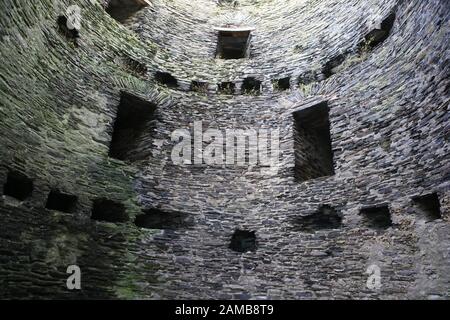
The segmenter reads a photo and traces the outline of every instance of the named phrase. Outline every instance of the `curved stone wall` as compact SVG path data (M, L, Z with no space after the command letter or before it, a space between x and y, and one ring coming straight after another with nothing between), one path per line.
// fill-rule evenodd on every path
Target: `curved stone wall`
M214 1L153 0L124 23L117 22L105 12L106 1L44 1L32 4L23 0L6 0L1 3L1 67L0 104L0 155L1 227L0 276L2 297L163 298L299 299L318 298L449 298L449 160L448 129L449 81L448 52L450 8L445 0L415 1L241 1L237 6L219 5ZM278 165L267 168L243 166L176 165L171 160L173 130L190 129L200 120L204 129L279 129L280 153ZM312 179L298 179L299 157L320 156L319 145L308 132L300 138L294 114L326 102L334 172ZM109 150L119 106L124 106L123 91L157 106L151 120L145 120L127 161L111 158ZM249 59L229 60L214 59L218 34L213 28L229 25L253 27ZM74 2L81 7L82 26L77 37L58 26L58 17ZM381 22L394 11L395 19L387 39L374 48L359 49L366 35L381 26ZM230 242L236 230L255 231L256 249L242 253L230 249ZM45 209L50 190L77 196L76 205L67 211ZM83 290L74 293L65 289L66 267L75 263L83 269ZM13 184L21 185L20 172L33 182L33 192L23 200L14 199ZM382 287L368 290L366 269L373 264L381 269ZM261 93L243 94L240 89L244 78L253 77L262 81ZM168 88L154 79L155 72L167 72L177 79L177 87ZM381 228L370 209L388 208L388 226ZM279 92L272 87L272 80L291 77L291 89ZM217 83L234 82L237 90L232 95L217 91ZM103 200L114 201L104 216L91 213ZM191 81L207 82L207 90L191 91ZM331 75L325 76L324 68L341 56ZM425 200L430 193L438 199L438 211ZM113 215L117 210L126 212L126 223Z

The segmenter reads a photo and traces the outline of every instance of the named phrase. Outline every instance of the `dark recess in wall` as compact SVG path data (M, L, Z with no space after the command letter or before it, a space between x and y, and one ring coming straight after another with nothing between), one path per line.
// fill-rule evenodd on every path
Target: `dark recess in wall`
M218 41L216 57L223 59L239 59L248 57L249 53L250 31L219 31L218 37Z
M254 231L240 230L236 230L232 236L231 240L230 245L229 247L234 251L242 253L249 251L256 251L257 246L256 241L256 234Z
M135 220L135 224L137 227L149 229L159 229L174 230L182 228L186 228L193 225L193 218L187 214L178 212L167 212L157 209L144 210L144 214L138 215Z
M157 82L170 88L176 88L178 85L178 83L175 77L174 77L170 74L166 72L156 72L154 77Z
M396 18L396 14L393 12L386 17L381 23L380 29L375 29L371 31L365 36L364 40L360 42L357 46L357 50L348 50L341 54L335 56L328 61L323 67L322 72L325 78L329 78L336 73L336 68L342 64L350 56L357 56L362 54L365 52L369 52L382 43L388 38L390 34Z
M294 229L299 231L310 232L314 232L318 230L336 229L342 226L342 214L332 207L328 205L322 205L317 211L312 214L307 216L303 216L295 219L294 224Z
M138 61L130 57L125 57L124 59L123 57L123 62L128 71L130 71L130 72L138 77L146 77L148 70L145 64Z
M93 205L91 217L92 221L93 220L116 223L127 222L129 218L124 205L120 203L110 200L101 198L103 199L98 199L94 200Z
M342 64L345 60L347 57L348 53L344 53L346 54L341 54L336 56L332 58L327 62L323 68L322 72L325 78L328 78L335 74L335 68Z
M290 77L285 77L287 78L278 79L274 81L274 86L275 90L279 91L283 91L291 89L290 88Z
M378 205L375 206L364 208L360 210L360 213L363 217L363 222L370 228L378 230L382 230L386 229L392 225L391 214L388 205Z
M260 94L262 82L252 77L250 77L245 79L244 80L242 86L242 93L244 94L255 95Z
M321 177L334 175L333 153L332 148L330 131L329 110L327 102L323 102L314 106L295 112L293 116L295 124L294 127L295 176L298 181L304 181Z
M190 90L196 92L202 93L206 93L208 90L208 83L204 82L196 81L192 81L190 86Z
M298 77L298 84L301 85L306 85L319 80L317 73L314 71L307 71Z
M414 197L412 198L415 211L416 214L427 221L430 221L442 218L440 207L439 197L436 192L431 194Z
M218 85L218 92L221 94L225 94L230 95L235 93L235 84L231 82L224 82L219 84Z
M147 6L145 2L141 0L110 0L106 9L106 11L112 18L121 23L124 23L130 18L143 8Z
M138 97L122 91L116 119L114 123L112 137L109 154L110 157L125 161L133 161L137 159L131 153L136 149L139 142L139 138L144 134L149 127L149 123L154 119L154 113L156 109L156 105Z
M367 50L373 50L377 46L383 42L389 37L390 33L395 21L396 15L395 13L391 13L382 21L380 29L375 29L371 31L366 35L364 39L358 46L358 51Z
M54 210L67 213L72 213L75 211L77 203L77 197L73 195L65 194L55 190L53 190L49 193L46 204L46 208L50 210Z
M19 172L15 171L9 171L7 176L7 180L4 186L3 192L5 196L9 196L18 200L23 201L32 195L33 187L33 181L23 174Z
M73 28L74 29L69 29L68 25L68 21L66 16L60 15L57 19L58 28L61 33L68 39L73 41L79 38L79 32L77 29Z

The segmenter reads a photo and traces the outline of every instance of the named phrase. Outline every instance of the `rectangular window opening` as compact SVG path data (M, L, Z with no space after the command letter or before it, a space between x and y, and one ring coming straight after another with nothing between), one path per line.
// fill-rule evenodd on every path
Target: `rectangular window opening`
M146 134L150 131L150 124L154 119L154 114L156 109L156 105L145 100L128 93L122 92L121 98L113 128L112 138L110 148L109 156L116 159L126 161L135 161L140 155L139 148L139 144L146 136Z
M296 112L293 115L295 124L294 129L295 172L295 176L298 181L304 181L334 175L334 171L333 156L331 140L329 114L328 102L323 102L319 104Z
M249 47L251 36L251 32L247 30L248 31L219 31L218 39L217 52L216 57L223 59L240 59L249 57Z

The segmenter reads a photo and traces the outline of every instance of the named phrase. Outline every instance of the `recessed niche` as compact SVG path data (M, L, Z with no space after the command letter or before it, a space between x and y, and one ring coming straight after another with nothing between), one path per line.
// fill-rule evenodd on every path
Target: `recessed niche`
M257 246L256 239L256 234L254 231L240 230L236 230L232 236L231 240L230 245L229 247L234 251L242 253L250 251L256 251Z
M439 199L437 193L433 193L431 194L414 197L412 199L415 212L417 215L427 221L431 221L442 218Z
M148 5L147 0L110 0L106 9L106 11L112 18L121 23L125 23L128 19L132 17L139 11Z
M342 217L341 213L332 207L328 205L323 205L315 212L309 215L300 217L295 219L294 224L296 230L307 232L314 232L319 230L336 229L340 228L342 224Z
M128 220L128 215L124 205L120 203L111 200L105 199L96 199L93 203L91 218L93 220L108 222L118 223L127 222Z
M60 32L61 33L68 39L72 40L76 40L79 36L79 31L75 28L69 29L68 22L68 20L66 16L60 15L57 19L58 28Z
M154 113L156 109L156 105L133 95L128 93L122 92L116 118L114 122L111 144L110 145L109 156L119 160L130 161L135 160L133 153L137 148L141 137L143 137L147 131L149 123L154 119Z
M208 90L208 83L204 82L196 81L192 81L190 86L190 90L194 92L202 93L206 93Z
M231 95L235 93L235 84L232 82L225 82L218 84L218 91L220 94Z
M73 195L65 194L54 190L49 193L46 204L46 208L50 210L54 210L63 212L67 213L71 213L75 211L77 203L77 197Z
M318 77L315 71L308 71L299 76L298 80L298 84L301 85L307 85L311 83L316 82L318 81Z
M361 209L360 213L363 217L363 222L370 228L379 230L383 230L388 228L392 225L391 214L388 205L377 205L379 206L368 207Z
M7 180L4 186L3 193L7 196L14 198L20 201L24 201L26 199L31 196L33 189L33 181L23 174L19 172L13 171L9 171L7 175Z
M187 214L183 213L175 212L167 212L157 209L148 209L150 210L145 210L143 214L137 216L135 220L135 224L137 227L149 229L157 229L174 230L182 228L186 228L192 225L193 221L192 217Z
M125 57L123 60L124 65L128 71L139 77L145 77L147 74L148 69L147 68L145 64L138 61L130 57Z
M173 77L170 73L164 72L156 72L154 77L157 82L161 84L170 88L176 88L178 85L178 83L175 77Z
M249 78L244 79L242 86L242 93L245 94L252 95L256 95L260 94L261 90L262 82L254 78L251 77Z
M347 54L341 54L332 58L327 62L323 68L322 72L325 78L329 78L330 77L334 74L336 73L336 68L340 66L345 60L347 56Z
M218 36L218 41L216 57L223 59L240 59L245 58L249 56L249 46L251 35L251 31L219 31Z
M332 148L330 131L329 110L327 101L313 106L293 113L294 123L294 141L295 163L295 176L298 181L304 181L334 175L333 155Z
M359 51L368 51L372 50L383 42L388 38L390 34L395 21L396 16L395 13L391 13L382 21L380 29L375 29L371 31L367 34L362 42L358 46Z
M290 88L290 78L288 77L284 78L275 80L273 84L274 86L274 90L278 91L282 91L289 90Z

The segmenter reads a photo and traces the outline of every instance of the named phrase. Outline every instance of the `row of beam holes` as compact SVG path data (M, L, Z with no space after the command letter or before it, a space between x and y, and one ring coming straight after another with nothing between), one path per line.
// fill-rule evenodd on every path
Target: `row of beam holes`
M157 209L151 209L138 216L135 221L136 225L140 227L154 229L175 229L192 224L187 215L179 213L168 214ZM326 229L334 229L340 227L342 220L341 213L330 206L325 205L320 207L318 211L310 215L298 218L296 224L300 226L299 228L304 231L312 231ZM96 220L112 222L125 222L129 219L125 212L125 208L122 204L106 199L98 199L94 201L92 213L92 219ZM30 197L33 191L33 181L21 173L14 171L8 171L7 180L3 187L4 195L23 201ZM413 196L412 201L415 214L427 222L442 218L440 208L439 199L437 193L432 193L420 196ZM362 208L360 212L368 226L377 229L385 229L392 226L389 207L383 204L375 206ZM49 194L46 203L46 209L53 210L69 213L75 212L78 200L76 196L60 192L56 190L52 190Z
M391 31L396 17L395 13L391 13L387 18L382 21L380 29L374 29L365 36L364 40L359 43L357 47L356 53L349 52L336 56L326 63L322 71L323 76L327 78L331 77L335 72L336 68L343 64L347 58L353 55L360 55L365 51L371 51L387 39ZM218 46L216 56L225 59L238 59L248 57L249 51L250 31L233 32L221 31L219 33ZM148 4L143 0L111 0L106 11L116 20L122 23ZM75 29L70 30L67 26L67 17L63 16L59 16L57 22L59 30L68 39L76 44L79 37L79 31ZM261 81L254 78L246 78L243 84L242 93L247 94L260 94L261 90ZM155 80L164 85L170 88L176 88L178 85L176 78L165 72L157 72L155 75ZM145 75L147 71L146 67L142 64L130 58L125 60L132 70L140 76ZM284 91L290 89L290 77L274 80L273 85L275 91ZM298 78L298 84L307 84L319 80L317 75L314 71L310 71ZM218 85L218 92L224 94L234 94L235 88L235 84L231 82L225 82ZM193 81L191 85L191 91L207 91L208 84L204 82Z
M382 21L380 29L375 29L368 33L358 45L355 52L349 51L332 58L325 65L322 70L322 76L326 79L336 73L336 69L344 63L348 58L362 55L373 50L387 39L390 34L392 28L396 17L395 13L392 13ZM229 35L237 32L219 32L219 39L218 43L217 56L224 59L236 59L243 58L248 56L248 43L250 35L247 31L242 37L238 36ZM243 94L259 94L261 91L261 81L254 78L248 78L244 80L242 91ZM172 88L177 88L177 80L171 75L167 73L156 72L155 79L160 83ZM319 75L313 71L309 71L298 77L297 82L300 85L305 85L320 80ZM291 89L291 80L289 76L284 78L277 79L272 82L274 90L279 92ZM235 84L231 82L224 82L218 85L218 92L222 94L235 94ZM206 82L193 81L191 85L191 91L202 92L207 91L208 85Z
M177 213L171 214L155 209L144 211L144 214L137 216L135 223L138 227L153 229L176 229L180 227L186 227L192 224L192 222L187 215ZM91 218L94 220L117 223L127 222L129 219L124 205L118 202L103 198L93 200ZM22 173L15 171L8 171L6 182L3 189L4 196L10 197L22 202L31 197L34 189L34 184L32 180ZM53 210L65 213L73 213L77 211L78 200L77 196L61 192L57 190L51 190L48 195L45 205L45 209Z
M342 225L342 214L331 206L327 205L323 205L317 211L312 214L300 217L294 220L294 230L300 231L308 233L313 233L319 230L328 230L339 229ZM392 222L390 210L388 204L382 204L374 206L362 208L359 214L362 216L363 224L368 228L381 232L392 226ZM434 193L421 196L412 197L413 210L416 216L424 222L428 222L442 218L440 208L439 199L437 193ZM232 250L241 253L251 251L256 251L257 247L256 231L238 230L233 233L229 247Z
M7 175L7 180L3 187L3 194L19 201L24 201L32 196L34 185L33 181L25 175L16 171L9 171ZM124 222L128 220L124 206L117 202L105 199L95 199L93 205L91 219L96 220L114 222ZM78 204L78 198L77 196L61 192L58 190L51 190L48 195L45 204L45 208L49 210L53 210L65 213L72 213L76 212Z
M150 229L173 230L193 226L193 218L187 214L167 212L157 209L148 209L136 217L134 224L140 228ZM342 224L342 216L339 211L328 205L324 205L312 214L294 219L294 229L300 231L311 233L321 230L339 229ZM123 223L128 222L129 218L124 205L114 201L102 198L94 200L91 215L92 220L116 223ZM412 197L412 201L414 213L423 221L428 222L442 218L437 192L425 195ZM8 171L7 180L4 186L4 195L23 201L30 197L33 191L33 181L19 172ZM362 208L360 212L363 218L363 223L369 228L381 231L392 226L391 214L388 205L384 204L375 206ZM53 190L49 193L46 203L46 209L68 213L72 213L76 211L78 200L76 196ZM256 232L237 229L232 236L229 246L231 250L241 253L251 251L256 251L257 247Z
M257 95L261 94L262 83L263 82L253 77L248 78L244 79L241 90L242 94L249 95ZM157 82L169 88L176 88L178 85L177 79L168 73L164 72L156 72L154 77ZM217 92L221 94L228 95L232 95L236 93L236 87L235 83L231 82L222 82L217 85ZM279 79L273 81L273 86L275 91L285 91L290 89L290 78L289 77L285 78ZM190 86L190 90L194 92L203 93L207 93L209 86L208 82L192 81Z
M149 229L158 229L171 230L188 227L193 223L192 218L185 214L179 213L169 213L156 209L148 209L142 214L137 216L134 222L137 227ZM93 220L116 223L122 223L127 222L129 218L123 204L113 201L105 199L96 199L93 203L91 218ZM4 186L4 195L20 201L23 201L32 196L33 188L33 181L26 176L18 172L12 171L8 171L7 180ZM45 208L66 213L72 213L76 211L78 198L76 196L53 190L49 192ZM256 250L256 237L255 232L237 230L232 236L229 248L238 252L252 251Z

